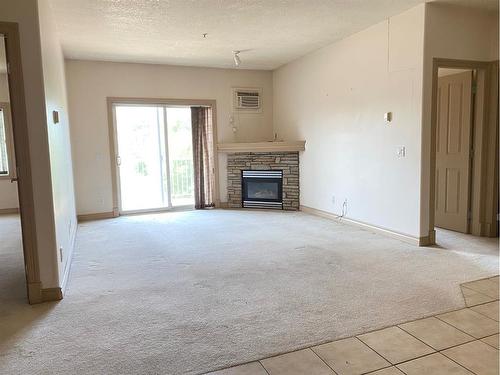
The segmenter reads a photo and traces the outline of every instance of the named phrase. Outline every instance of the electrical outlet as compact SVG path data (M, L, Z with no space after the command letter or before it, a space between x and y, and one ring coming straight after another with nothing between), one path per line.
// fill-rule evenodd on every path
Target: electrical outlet
M404 146L398 146L396 152L396 154L398 158L402 158L406 157L406 147Z
M384 118L385 122L390 123L392 120L392 112L387 112L384 114Z
M335 198L334 194L333 196L332 194L331 201L332 205L335 205L335 200L336 202Z
M60 258L60 262L64 261L63 260L63 248L61 247L59 248Z

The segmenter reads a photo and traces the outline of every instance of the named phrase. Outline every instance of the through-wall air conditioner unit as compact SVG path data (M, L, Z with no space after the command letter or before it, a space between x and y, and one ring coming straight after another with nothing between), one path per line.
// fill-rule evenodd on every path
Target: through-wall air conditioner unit
M233 88L233 104L234 110L238 111L253 112L261 112L261 102L262 90L253 88Z

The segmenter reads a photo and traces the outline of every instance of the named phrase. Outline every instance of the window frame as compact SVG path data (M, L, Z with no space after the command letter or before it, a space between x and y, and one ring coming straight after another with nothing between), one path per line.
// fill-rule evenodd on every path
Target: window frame
M11 112L10 109L10 103L6 102L0 102L0 108L4 114L4 122L6 139L6 143L8 163L9 173L6 175L0 175L0 180L10 180L16 178L17 175L16 170L13 133Z

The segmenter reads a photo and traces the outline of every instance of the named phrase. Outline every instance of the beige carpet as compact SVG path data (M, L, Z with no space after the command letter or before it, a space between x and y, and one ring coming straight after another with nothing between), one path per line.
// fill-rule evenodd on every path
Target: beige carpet
M459 236L443 231L441 248L419 248L346 225L300 213L213 210L124 217L112 220L86 223L80 226L70 280L65 299L61 303L30 306L23 303L23 288L11 286L22 278L22 262L18 237L11 234L2 242L0 254L0 374L194 374L252 360L424 316L463 307L459 283L496 274L498 269L498 244L496 240ZM0 227L17 227L15 219L1 219Z

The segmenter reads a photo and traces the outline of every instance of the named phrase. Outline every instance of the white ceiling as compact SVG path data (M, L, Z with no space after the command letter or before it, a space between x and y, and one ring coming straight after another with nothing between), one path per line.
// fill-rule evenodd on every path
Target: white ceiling
M50 0L66 57L76 59L118 61L216 67L233 67L232 50L241 50L242 69L273 69L328 44L352 34L425 1L421 0ZM491 7L495 2L498 10L498 0L442 0L447 2L471 4L482 3L482 7ZM204 39L202 33L208 33Z

